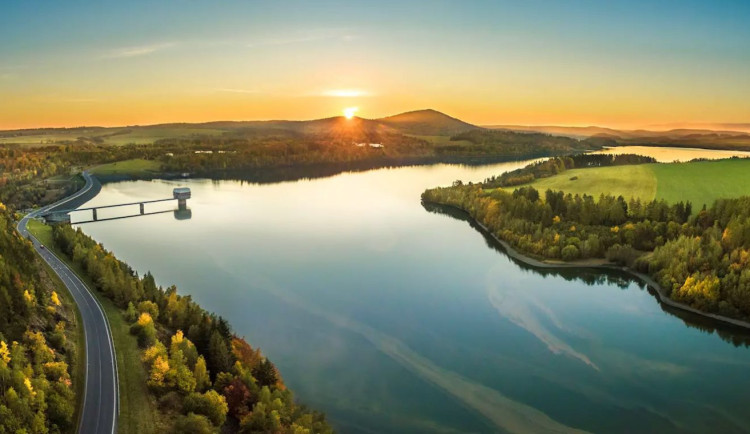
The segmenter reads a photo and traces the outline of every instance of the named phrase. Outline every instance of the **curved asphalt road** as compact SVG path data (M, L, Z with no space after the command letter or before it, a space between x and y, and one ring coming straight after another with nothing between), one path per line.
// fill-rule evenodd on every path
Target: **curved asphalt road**
M30 239L39 255L49 264L71 292L81 314L86 346L86 365L85 394L78 432L88 434L115 434L117 427L117 419L119 411L118 380L115 353L109 324L102 308L94 296L77 275L52 253L41 245L27 230L28 219L65 204L89 191L93 185L92 177L86 172L82 172L87 184L73 195L31 213L23 218L18 224L17 228L21 235Z

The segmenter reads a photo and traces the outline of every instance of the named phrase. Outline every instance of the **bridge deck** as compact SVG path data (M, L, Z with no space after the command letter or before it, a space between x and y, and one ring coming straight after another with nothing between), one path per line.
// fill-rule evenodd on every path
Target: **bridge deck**
M159 199L155 200L141 201L129 203L120 204L106 205L91 207L74 209L60 210L54 211L55 214L60 213L67 213L97 209L110 208L116 207L136 205L143 204L160 202L178 200L174 198L168 198L164 199Z

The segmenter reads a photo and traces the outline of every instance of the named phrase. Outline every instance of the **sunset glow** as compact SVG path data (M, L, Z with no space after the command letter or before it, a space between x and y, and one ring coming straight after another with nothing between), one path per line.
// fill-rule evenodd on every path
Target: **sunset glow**
M504 1L448 2L437 7L431 2L301 2L292 8L282 2L224 2L220 8L204 1L158 4L113 3L95 9L78 2L51 3L40 9L28 2L8 2L0 15L0 40L11 42L0 44L0 129L46 126L115 125L265 119L317 119L340 114L343 98L351 106L367 104L367 116L374 118L420 108L434 108L475 124L596 125L619 127L644 127L656 124L722 122L747 122L750 117L750 58L748 54L750 2L733 2L727 7L711 7L711 2L686 1L679 6L656 2L549 3L542 7Z
M348 119L352 119L355 115L355 113L359 110L358 107L347 107L349 108L345 108L343 111L344 116Z

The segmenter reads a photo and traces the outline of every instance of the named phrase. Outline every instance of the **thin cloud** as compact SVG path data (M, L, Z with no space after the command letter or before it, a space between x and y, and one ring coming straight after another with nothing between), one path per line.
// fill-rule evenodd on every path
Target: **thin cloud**
M233 93L248 94L257 94L261 92L258 90L249 89L229 88L215 88L214 91L219 92Z
M330 40L338 40L348 42L357 38L357 36L346 32L336 31L325 31L321 32L313 32L309 34L289 37L283 37L262 39L257 41L250 42L246 46L250 48L274 46L281 46L298 44Z
M334 89L323 91L315 95L318 96L332 97L343 98L366 97L373 95L366 91L355 89Z
M100 99L90 98L70 98L66 99L63 99L59 100L62 102L77 103L89 103L98 102L99 100Z
M141 46L127 47L116 49L103 57L107 58L127 58L147 55L174 47L176 43L169 42L171 43L164 43Z

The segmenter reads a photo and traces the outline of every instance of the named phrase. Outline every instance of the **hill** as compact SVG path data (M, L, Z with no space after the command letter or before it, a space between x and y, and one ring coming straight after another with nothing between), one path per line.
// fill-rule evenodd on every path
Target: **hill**
M405 134L429 136L450 136L472 130L481 129L476 126L431 109L427 109L408 112L375 120L379 123Z
M48 128L0 131L0 144L18 144L30 146L79 143L101 145L148 144L165 139L185 139L206 137L275 135L282 136L320 136L356 140L376 140L385 135L451 136L467 131L480 128L434 110L418 110L379 119L368 119L357 117L349 119L340 116L320 119L299 121L289 120L249 121L220 121L201 123L174 123L142 126L138 125L115 127Z

